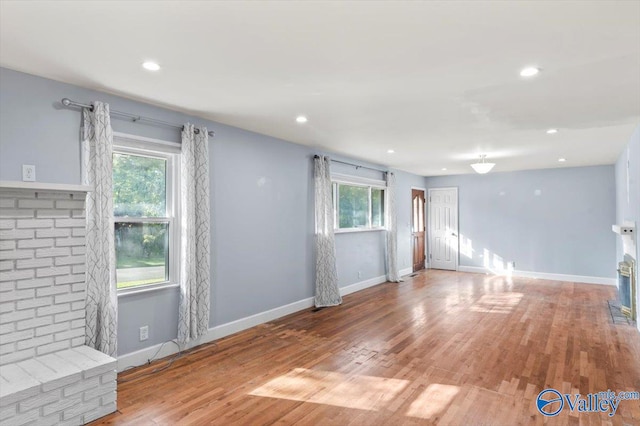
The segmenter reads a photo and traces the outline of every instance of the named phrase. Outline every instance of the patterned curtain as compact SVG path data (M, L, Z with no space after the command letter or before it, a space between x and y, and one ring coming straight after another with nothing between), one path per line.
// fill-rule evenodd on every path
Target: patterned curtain
M387 186L386 190L387 194L387 208L388 212L386 238L386 249L387 279L390 282L400 282L397 260L397 223L396 188L396 179L393 173L387 172Z
M82 143L83 161L83 182L94 189L87 194L86 205L86 321L85 341L87 345L113 357L117 357L117 301L113 213L112 164L112 151L113 139L108 104L95 101L93 110L83 109L83 139Z
M325 156L316 156L314 160L315 206L316 242L316 282L315 307L337 306L343 302L339 291L336 266L335 242L334 233L334 213L332 195L332 186L330 170L330 158Z
M191 124L186 124L182 133L181 178L182 236L179 318L178 327L178 341L183 344L207 333L209 324L210 304L210 207L208 133L206 128L197 129Z

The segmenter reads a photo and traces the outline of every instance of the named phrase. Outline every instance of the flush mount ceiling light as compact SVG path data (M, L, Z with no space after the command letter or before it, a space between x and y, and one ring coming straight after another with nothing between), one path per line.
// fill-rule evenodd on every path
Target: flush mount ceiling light
M531 77L537 75L540 71L540 69L536 67L526 67L520 71L520 76L525 77Z
M142 66L143 68L149 71L159 71L160 69L160 67L158 63L151 61L147 61L142 64Z
M300 115L296 117L296 122L301 123L306 123L308 120L306 116Z
M442 171L446 171L448 169L446 167L441 169Z
M387 150L388 155L389 154L392 154L396 152L392 149L391 149Z
M549 129L545 132L548 134L554 134L558 133L558 130L553 128L551 129Z
M567 161L566 158L565 158L562 157L557 160L560 162L565 162Z
M485 174L489 172L495 165L495 163L489 163L485 162L486 155L480 155L480 161L476 163L471 164L471 166L474 170L475 171L480 174Z

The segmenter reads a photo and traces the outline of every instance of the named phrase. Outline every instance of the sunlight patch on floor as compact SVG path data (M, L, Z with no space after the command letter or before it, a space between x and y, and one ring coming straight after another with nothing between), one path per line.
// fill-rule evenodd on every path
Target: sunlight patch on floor
M433 383L428 386L411 404L406 414L408 416L429 419L446 409L451 402L460 391L460 387L456 386Z
M505 293L501 293L485 294L474 304L469 309L474 312L493 313L497 313L506 314L511 313L520 302L523 297L522 293L509 292Z
M418 327L423 326L427 323L427 315L423 306L423 305L419 304L421 305L416 305L412 310L413 325Z
M249 393L249 395L316 403L342 407L376 411L382 406L394 399L408 384L407 380L358 375L350 375L334 372L312 370L301 368L296 368L290 372L274 379Z

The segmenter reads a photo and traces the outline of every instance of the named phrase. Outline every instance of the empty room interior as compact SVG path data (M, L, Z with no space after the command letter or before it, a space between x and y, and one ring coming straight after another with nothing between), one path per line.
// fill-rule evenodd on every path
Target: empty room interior
M430 424L453 425L579 424L640 425L640 289L638 282L640 203L640 2L636 1L56 1L0 1L0 425L405 425Z

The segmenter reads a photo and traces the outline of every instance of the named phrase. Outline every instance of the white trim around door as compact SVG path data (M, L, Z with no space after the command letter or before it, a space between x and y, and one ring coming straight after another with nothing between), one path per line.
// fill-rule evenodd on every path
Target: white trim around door
M430 188L428 191L428 251L427 260L431 268L457 271L459 263L459 235L458 212L458 187L444 187L442 188Z

